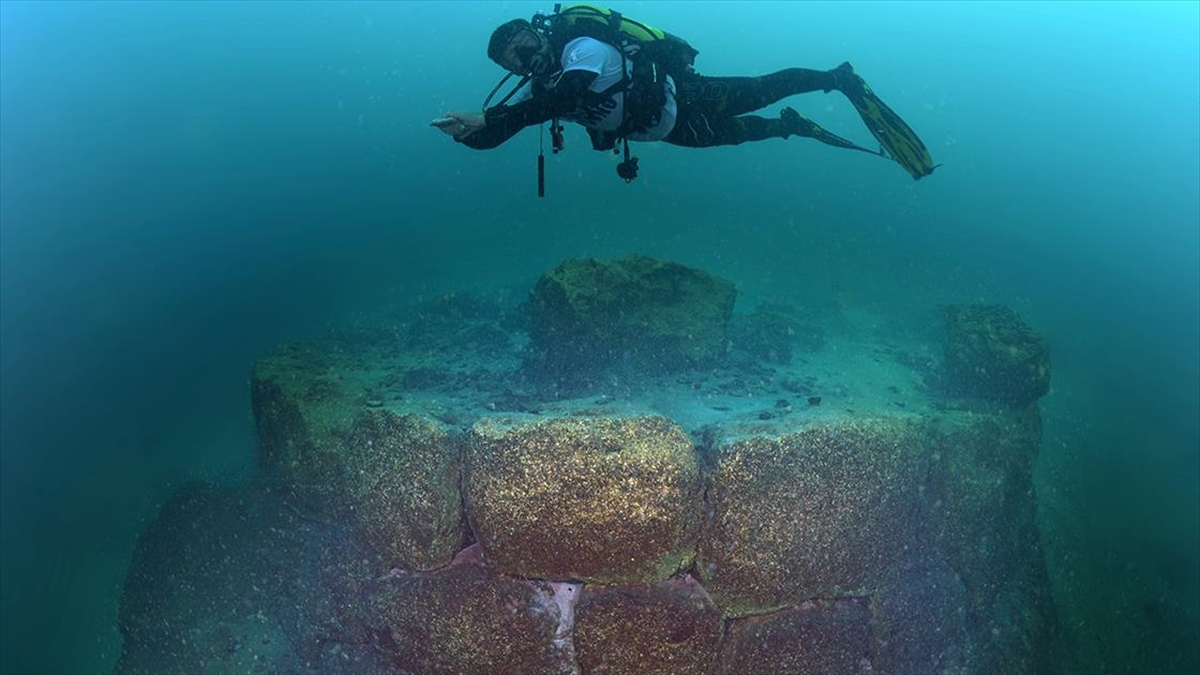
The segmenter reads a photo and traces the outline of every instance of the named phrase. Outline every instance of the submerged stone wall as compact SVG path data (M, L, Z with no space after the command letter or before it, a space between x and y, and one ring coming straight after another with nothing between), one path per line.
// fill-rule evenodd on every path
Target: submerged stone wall
M1030 460L1037 443L1036 414L947 415L932 423L906 416L852 420L695 448L679 428L664 418L484 419L453 445L461 475L463 513L477 540L455 563L422 572L451 539L412 533L446 533L441 525L459 521L419 497L406 496L355 512L365 554L351 547L329 554L334 564L317 573L310 589L354 588L345 607L388 669L404 672L661 672L741 672L865 672L1035 669L1050 626L1043 611L1049 602L1031 509L1019 502L1031 491ZM385 461L373 467L395 484L421 483L421 472L404 473ZM376 430L388 414L368 409L355 428ZM430 420L397 417L405 430L437 428ZM448 482L444 504L459 503L457 487ZM374 561L364 569L341 565L365 556ZM316 649L291 643L284 651Z
M398 358L387 340L287 348L256 366L251 392L260 436L261 481L243 490L193 489L167 507L139 545L122 600L119 625L126 640L118 672L683 673L1025 672L1043 669L1054 616L1036 526L1032 471L1041 433L1039 409L988 396L962 402L924 391L892 404L830 409L803 384L809 407L799 410L770 390L743 409L744 375L707 391L700 376L661 381L623 402L607 396L557 401L519 390L516 377L492 378L479 361L423 360L380 368ZM652 411L666 385L707 401L703 428L681 403L676 417ZM791 391L795 372L780 372L781 388ZM437 344L438 334L422 329L422 345Z

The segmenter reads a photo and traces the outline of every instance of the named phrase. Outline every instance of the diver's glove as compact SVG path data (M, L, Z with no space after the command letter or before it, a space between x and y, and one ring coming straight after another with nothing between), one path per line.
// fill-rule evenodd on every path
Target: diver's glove
M823 87L824 93L828 93L834 90L844 93L844 87L858 78L852 66L849 62L844 62L837 67L825 73L830 76L830 81L827 86Z
M456 140L460 140L485 127L486 123L484 116L475 113L459 112L451 112L442 117L436 118L429 124L451 136Z

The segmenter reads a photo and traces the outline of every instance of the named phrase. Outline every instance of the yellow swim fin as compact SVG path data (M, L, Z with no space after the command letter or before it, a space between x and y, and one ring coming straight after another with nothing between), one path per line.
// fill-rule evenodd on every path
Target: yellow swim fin
M834 70L838 88L852 103L870 132L878 141L888 157L899 164L917 180L932 173L940 165L935 165L927 148L914 131L893 111L876 96L864 80L855 73L850 63L846 62Z

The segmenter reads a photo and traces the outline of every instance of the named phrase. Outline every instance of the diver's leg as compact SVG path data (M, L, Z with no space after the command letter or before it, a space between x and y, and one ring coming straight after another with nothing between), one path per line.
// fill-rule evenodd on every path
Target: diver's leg
M785 138L790 134L783 120L778 118L773 119L750 115L736 116L714 115L699 109L688 110L681 108L672 132L663 140L668 143L681 146L698 148L733 145L772 138Z
M725 145L733 145L772 138L807 137L835 147L857 150L877 155L882 153L858 145L826 130L788 106L783 109L779 118L765 118L753 115L744 115L735 117L713 116L701 110L680 107L675 126L665 141L672 144L690 147L709 147Z
M750 113L793 95L818 91L828 92L838 87L835 72L797 68L791 68L758 77L713 77L697 75L685 78L680 82L678 98L691 107L704 111L710 115L731 117Z

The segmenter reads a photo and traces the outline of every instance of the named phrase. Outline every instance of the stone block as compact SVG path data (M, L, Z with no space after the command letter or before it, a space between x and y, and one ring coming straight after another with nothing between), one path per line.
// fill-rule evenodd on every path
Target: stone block
M978 669L971 634L975 615L961 579L943 559L934 555L906 562L897 568L889 586L872 596L872 665L878 673L934 673L1003 672L1004 668Z
M582 673L669 673L681 675L704 675L711 672L722 636L723 618L720 611L695 579L686 575L653 585L585 586L575 611L574 642L577 663Z
M708 480L706 521L698 550L698 570L702 582L719 605L730 615L761 613L813 599L868 594L880 588L899 556L918 536L918 488L923 460L921 437L915 424L903 418L881 418L862 420L848 419L777 436L751 436L720 447Z
M278 356L257 363L252 382L252 402L259 433L259 461L265 475L290 493L298 507L325 517L351 517L361 526L369 541L392 565L408 569L432 569L447 564L465 539L459 488L460 453L444 426L428 417L390 410L364 398L369 388L352 368L330 368L336 362L333 354L284 349Z
M568 642L555 637L569 631L570 612L555 600L552 586L503 576L475 562L459 562L436 572L409 573L395 572L379 580L367 593L367 622L373 630L375 648L383 654L393 672L431 674L476 673L517 673L557 675L572 661Z
M325 367L321 353L311 349L285 347L276 356L256 362L251 382L251 401L259 437L258 460L260 468L268 478L278 481L296 494L301 502L322 506L338 503L344 494L343 459L345 440L360 410L353 389L334 369Z
M355 516L371 545L393 565L404 568L426 570L445 566L461 547L465 534L459 486L460 466L458 449L442 425L425 417L411 414L397 414L385 409L368 409L358 420L347 444L345 460L348 496L355 505Z
M676 424L662 417L529 419L488 417L476 423L467 436L464 490L468 519L487 560L505 572L526 577L613 583L650 583L660 581L687 567L693 558L701 511L701 484L698 464L691 440Z
M257 485L237 490L189 484L171 498L139 540L122 593L118 621L124 644L114 672L156 674L167 672L218 674L233 673L319 672L351 675L388 672L373 650L363 648L368 634L357 616L360 584L371 577L372 559L347 532L299 516L273 493Z
M865 598L845 598L835 600L807 601L796 606L766 615L743 618L731 621L716 671L717 675L741 675L751 673L769 673L795 675L851 674L875 672L871 662L871 632L869 604Z
M727 330L737 293L731 282L694 268L637 255L618 260L572 259L543 274L529 295L529 333L535 356L530 365L544 377L554 378L563 370L590 374L615 369L671 371L715 361L726 352Z
M1049 388L1050 376L1049 348L1046 340L1032 329L1010 308L1000 305L966 305L946 307L946 331L943 362L943 377L948 390L954 394L991 400L1018 407L1028 405L1046 394Z
M1035 409L994 415L959 413L942 415L926 425L930 446L930 465L924 521L933 541L970 590L974 611L986 612L1015 569L1032 556L1040 556L1036 525L1036 502L1032 477L1033 465L1041 440L1040 416Z

